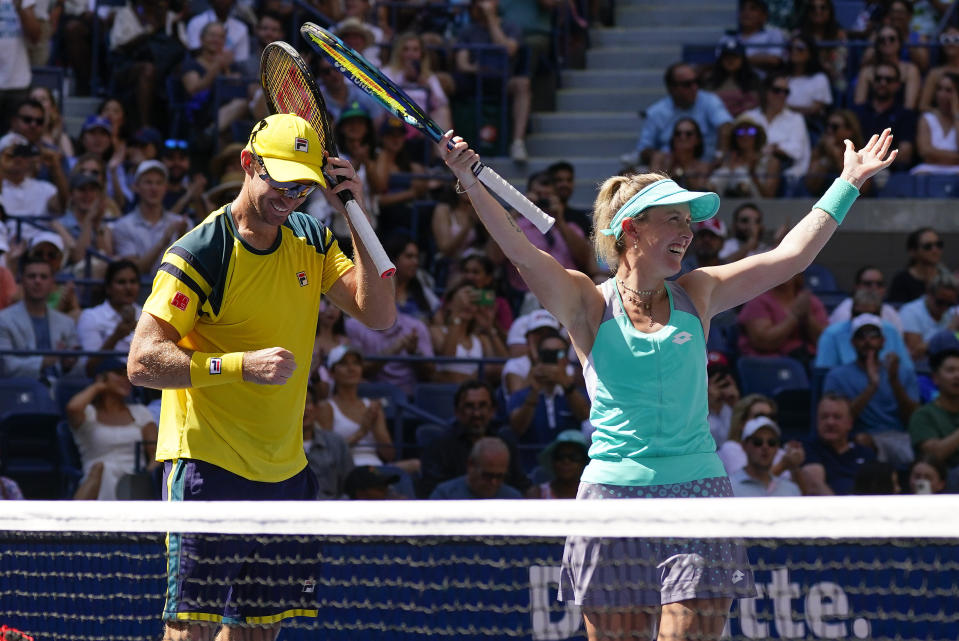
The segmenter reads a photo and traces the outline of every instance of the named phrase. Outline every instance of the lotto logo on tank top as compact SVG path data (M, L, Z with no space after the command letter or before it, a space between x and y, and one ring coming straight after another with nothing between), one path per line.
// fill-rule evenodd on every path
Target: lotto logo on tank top
M297 272L296 276L301 287L304 287L308 285L308 280L307 275L305 271Z
M677 334L671 341L676 344L681 345L687 342L692 339L692 335L688 332L684 331Z

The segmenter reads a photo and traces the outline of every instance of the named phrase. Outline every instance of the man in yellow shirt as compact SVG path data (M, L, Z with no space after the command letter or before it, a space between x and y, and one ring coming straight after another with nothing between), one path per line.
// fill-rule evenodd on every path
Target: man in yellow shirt
M380 279L369 255L354 235L355 263L343 254L329 229L297 209L318 186L344 214L336 193L348 188L358 200L363 191L349 162L336 158L325 159L321 139L305 119L282 113L259 121L239 159L246 175L238 198L210 215L166 250L131 345L128 372L133 384L164 390L156 458L165 462L164 499L173 501L313 499L317 490L302 447L302 417L315 325L322 293L349 315L375 329L389 328L395 320L393 281ZM238 537L231 539L169 534L168 588L165 609L166 639L212 639L217 627L257 626L243 630L243 639L274 639L281 620L294 616L315 616L315 566L303 562L278 568L275 559L318 556L302 544L277 542L264 545ZM330 188L324 173L349 179Z

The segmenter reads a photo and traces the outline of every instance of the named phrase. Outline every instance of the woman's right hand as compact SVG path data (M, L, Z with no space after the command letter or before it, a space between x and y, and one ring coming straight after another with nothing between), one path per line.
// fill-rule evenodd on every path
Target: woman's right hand
M468 189L476 178L470 168L481 160L479 155L471 149L463 138L454 134L453 130L449 130L437 144L440 156L461 183L463 189ZM452 149L448 148L448 144L452 141Z

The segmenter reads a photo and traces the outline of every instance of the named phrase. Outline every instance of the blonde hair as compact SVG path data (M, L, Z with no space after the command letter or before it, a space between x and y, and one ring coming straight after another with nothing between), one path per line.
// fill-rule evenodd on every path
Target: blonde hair
M391 53L388 65L391 69L400 70L404 67L401 58L402 52L405 45L409 40L417 40L420 46L421 53L420 66L420 74L419 79L425 82L432 73L431 67L430 52L427 50L423 40L417 33L411 32L406 32L397 36L392 43Z
M747 421L747 417L753 406L760 403L765 403L772 409L773 421L778 413L778 406L774 400L761 394L750 394L743 397L733 406L730 423L730 427L728 435L728 440L737 442L741 441L743 429Z
M647 173L643 174L626 174L609 178L601 185L594 204L593 215L593 230L592 243L597 257L608 265L611 273L615 273L618 266L619 256L626 249L622 239L602 234L600 230L607 229L620 208L631 198L643 189L659 180L668 179L667 175L660 173ZM646 215L646 211L634 218L641 221Z

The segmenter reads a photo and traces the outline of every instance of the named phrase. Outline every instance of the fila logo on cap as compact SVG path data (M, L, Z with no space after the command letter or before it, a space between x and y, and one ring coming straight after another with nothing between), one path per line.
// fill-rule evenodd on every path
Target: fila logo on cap
M305 271L301 271L297 272L296 276L298 280L301 287L309 285L307 275Z
M209 371L210 375L216 375L221 374L222 368L222 359L219 357L211 357L209 364Z
M298 137L294 139L294 150L307 153L309 152L309 141L304 138Z

